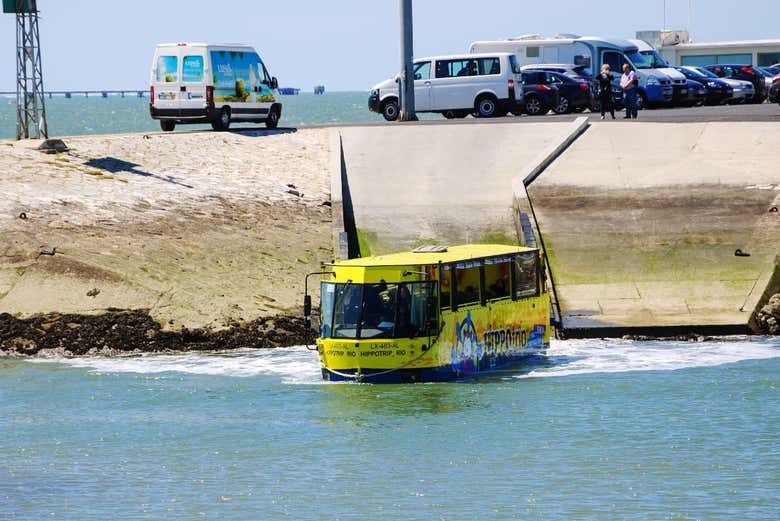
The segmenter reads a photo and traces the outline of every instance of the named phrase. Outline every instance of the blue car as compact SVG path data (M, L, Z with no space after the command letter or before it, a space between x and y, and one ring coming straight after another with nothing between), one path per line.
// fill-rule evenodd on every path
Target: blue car
M693 67L674 67L688 79L689 83L692 81L699 83L706 89L704 104L709 105L715 105L724 104L732 98L733 94L733 88L725 81L713 76L706 76Z

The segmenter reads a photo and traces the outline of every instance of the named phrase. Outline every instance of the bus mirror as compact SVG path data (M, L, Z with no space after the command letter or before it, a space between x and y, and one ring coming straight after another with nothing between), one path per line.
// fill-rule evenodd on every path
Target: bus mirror
M304 300L303 309L304 318L310 322L311 310L312 310L311 303L311 296L307 294L307 295L304 296Z
M277 89L278 87L278 81L276 77L272 77L271 80L271 88L273 89Z

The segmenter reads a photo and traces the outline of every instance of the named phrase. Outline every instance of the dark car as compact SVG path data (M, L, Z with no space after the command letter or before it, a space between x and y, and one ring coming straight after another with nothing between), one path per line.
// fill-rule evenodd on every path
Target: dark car
M767 99L768 91L764 75L759 71L750 65L730 64L718 64L703 67L712 72L719 77L748 81L752 83L755 90L755 94L753 98L753 103L762 103Z
M573 112L581 112L590 106L590 84L588 80L582 79L576 79L560 73L547 71L549 81L558 88L558 93L559 99L557 104L552 107L553 111L559 114L567 114Z
M733 97L733 88L726 82L718 78L714 75L710 76L703 74L694 68L688 67L673 67L686 77L689 82L694 81L703 85L706 91L704 103L708 105L717 105L725 103Z
M773 78L772 83L769 90L768 97L769 101L773 103L780 103L780 73Z
M558 87L551 75L554 74L546 71L532 70L522 71L522 77L525 111L529 115L542 115L547 113L550 109L559 105L559 94Z
M601 112L600 89L597 78L590 81L590 107L591 112ZM624 97L622 89L616 84L611 85L613 106L615 111L620 111L624 109Z
M687 96L681 100L680 104L687 107L700 106L705 103L707 96L707 89L703 83L695 80L687 79Z

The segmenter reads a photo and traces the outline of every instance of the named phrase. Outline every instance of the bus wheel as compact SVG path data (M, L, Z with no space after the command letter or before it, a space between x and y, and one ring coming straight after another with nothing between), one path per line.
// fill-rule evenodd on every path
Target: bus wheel
M267 129L276 129L278 125L279 119L279 115L277 109L271 109L265 123Z
M224 131L228 130L231 122L230 113L228 108L223 108L220 112L218 119L212 123L212 129L219 131Z
M175 128L175 121L169 120L160 120L160 126L163 132L170 132L174 130Z

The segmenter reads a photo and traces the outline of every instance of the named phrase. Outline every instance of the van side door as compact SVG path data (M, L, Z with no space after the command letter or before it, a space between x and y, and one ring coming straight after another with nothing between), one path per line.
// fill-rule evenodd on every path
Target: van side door
M179 90L179 98L181 101L181 107L183 111L194 110L203 110L206 105L206 60L203 48L189 47L180 47L181 51L181 82Z
M433 106L436 111L474 108L474 100L471 94L472 89L468 87L475 81L469 77L476 75L476 60L467 58L436 60L435 65L435 82L432 90Z
M177 47L159 47L155 59L152 71L152 86L154 87L155 95L154 105L158 108L163 109L179 109L178 105L180 81L180 64L179 51Z

